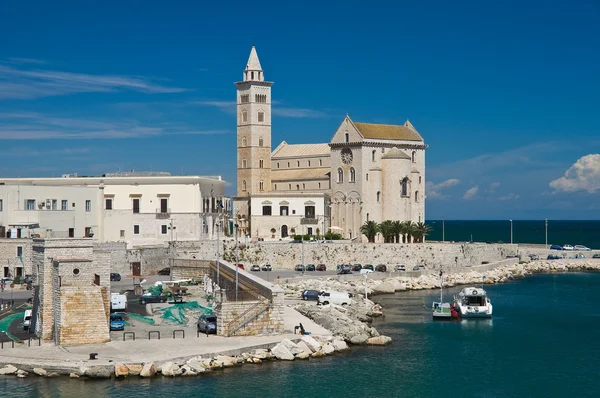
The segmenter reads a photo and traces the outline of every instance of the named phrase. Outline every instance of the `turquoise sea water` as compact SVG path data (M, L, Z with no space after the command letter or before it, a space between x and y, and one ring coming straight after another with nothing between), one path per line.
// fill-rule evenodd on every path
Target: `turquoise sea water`
M428 220L427 224L433 228L427 240L442 241L442 231L444 231L444 237L446 241L468 241L472 240L478 242L510 242L510 220L445 220L443 228L441 220ZM574 245L581 244L594 249L600 249L600 221L584 221L548 220L548 245L555 244L561 245L568 244ZM513 243L526 243L545 244L546 234L545 220L513 220Z
M30 378L26 379L0 378L0 396L8 397L213 397L453 397L533 397L600 396L600 386L597 380L600 367L600 343L597 338L600 327L600 308L597 303L600 290L600 273L569 273L537 275L506 284L485 287L495 307L493 320L432 321L429 307L439 291L415 291L375 297L385 308L385 319L378 319L375 325L381 333L391 336L394 340L392 345L384 347L355 347L348 353L309 361L277 362L246 366L195 378L111 381ZM448 298L460 289L454 288L448 290Z

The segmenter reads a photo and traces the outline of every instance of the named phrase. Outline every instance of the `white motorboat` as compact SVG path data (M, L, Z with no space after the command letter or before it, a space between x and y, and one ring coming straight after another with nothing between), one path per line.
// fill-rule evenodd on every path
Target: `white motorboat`
M493 309L492 305L483 288L467 287L462 289L460 293L454 297L454 307L462 318L491 318Z

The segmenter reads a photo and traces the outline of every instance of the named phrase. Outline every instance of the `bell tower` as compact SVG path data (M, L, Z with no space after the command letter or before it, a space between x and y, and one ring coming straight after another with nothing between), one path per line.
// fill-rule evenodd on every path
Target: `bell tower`
M243 197L255 194L269 192L271 188L271 89L272 83L264 80L264 74L255 47L253 46L246 66L243 72L243 80L235 83L237 88L237 197Z

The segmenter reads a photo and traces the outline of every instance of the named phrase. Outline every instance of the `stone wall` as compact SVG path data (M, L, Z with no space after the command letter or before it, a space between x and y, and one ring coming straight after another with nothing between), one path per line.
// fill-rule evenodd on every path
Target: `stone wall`
M238 336L267 335L284 333L284 328L283 313L284 309L283 298L284 294L281 292L274 295L272 299L265 299L262 301L225 301L218 304L215 308L215 313L219 321L217 323L217 334L223 336L233 335ZM242 325L246 317L250 321L237 329L237 325Z
M130 274L131 267L128 260L127 243L125 242L94 242L94 251L101 251L110 253L110 265L111 267L110 272L118 273L122 275L122 276Z
M0 272L4 277L4 267L9 267L10 273L13 277L17 275L17 268L22 268L22 275L28 275L32 274L32 239L16 239L0 238ZM18 251L17 247L21 247L23 252L21 257L17 256Z
M489 262L501 260L508 256L517 254L517 245L504 244L460 243L386 244L304 243L279 243L261 242L247 245L239 245L239 254L240 262L248 265L253 264L270 264L277 269L293 269L295 265L302 262L302 250L304 250L304 264L324 264L330 269L340 264L352 263L393 266L397 264L404 264L409 269L416 265L424 265L428 268L473 266L478 265L485 261ZM235 243L227 241L225 245L226 249L223 254L224 260L235 261Z
M63 345L88 344L104 343L110 341L109 328L108 321L105 310L106 307L102 305L105 288L97 286L64 286L60 288L60 312L59 343Z
M175 280L184 279L201 278L205 275L210 275L210 261L198 260L175 259L173 268L172 269L172 279Z
M170 255L168 245L162 245L160 246L138 247L138 248L127 250L128 266L129 268L125 275L131 274L132 268L131 264L134 262L141 262L141 271L142 275L152 275L157 273L161 268L169 267Z

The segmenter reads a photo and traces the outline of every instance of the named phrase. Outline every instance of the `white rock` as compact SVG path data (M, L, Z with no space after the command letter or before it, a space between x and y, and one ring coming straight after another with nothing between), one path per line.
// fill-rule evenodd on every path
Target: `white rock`
M193 370L190 366L186 364L180 368L183 370L183 376L196 376L197 374L194 369Z
M313 353L313 352L304 341L301 341L296 344L298 348L302 350L302 352L307 354L309 355Z
M9 364L0 369L0 375L8 375L15 374L18 370L19 369L10 364Z
M255 358L263 360L268 358L269 356L269 354L267 350L265 349L255 349L249 354L254 358Z
M271 349L272 354L278 359L283 360L294 360L294 356L289 350L286 346L280 343L275 346Z
M321 349L321 345L316 339L309 335L303 335L301 339L311 350L312 352L316 352L320 350Z
M214 358L214 362L218 363L221 367L232 367L237 363L237 359L233 357L219 355Z
M324 345L322 349L325 354L328 355L329 355L335 352L335 349L332 343L328 343Z
M295 343L288 339L283 339L280 344L284 345L293 355L299 354L303 352L303 350L298 347Z
M343 351L348 349L348 347L347 343L343 340L338 339L334 339L332 343L336 351Z
M36 375L44 377L47 376L47 371L45 369L41 368L33 368L33 373L37 374Z
M166 362L162 364L161 369L161 373L165 376L171 377L181 375L182 371L179 366L172 362Z

